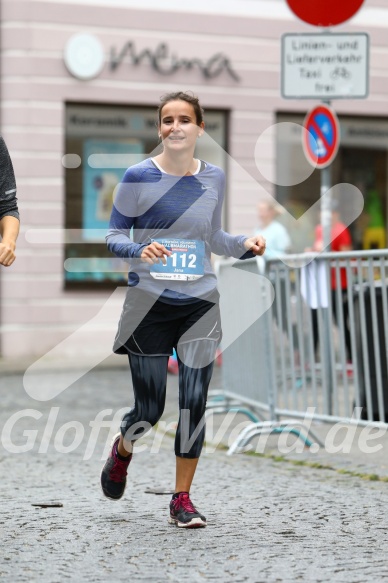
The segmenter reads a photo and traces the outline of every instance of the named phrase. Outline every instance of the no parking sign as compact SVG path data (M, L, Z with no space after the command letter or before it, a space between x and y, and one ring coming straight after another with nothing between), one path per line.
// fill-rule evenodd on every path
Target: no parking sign
M340 132L338 119L333 109L326 105L319 105L308 112L303 125L306 131L303 132L303 147L307 160L315 167L320 168L324 168L330 164L334 159L338 151Z

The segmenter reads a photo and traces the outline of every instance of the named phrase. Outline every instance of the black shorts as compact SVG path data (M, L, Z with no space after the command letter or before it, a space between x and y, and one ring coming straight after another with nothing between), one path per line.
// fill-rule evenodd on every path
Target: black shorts
M197 300L192 303L182 305L176 304L168 304L160 300L156 300L144 292L135 288L128 288L113 348L114 353L119 354L135 353L139 355L156 356L170 356L177 345L204 339L212 340L218 345L222 339L221 322L219 306L219 294L216 289L206 300Z

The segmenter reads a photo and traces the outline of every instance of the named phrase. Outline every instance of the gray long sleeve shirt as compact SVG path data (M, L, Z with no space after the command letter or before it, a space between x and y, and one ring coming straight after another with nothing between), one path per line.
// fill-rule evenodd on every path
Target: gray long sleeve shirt
M211 164L207 164L204 170L195 175L179 177L163 173L148 159L128 169L118 190L111 216L109 231L106 238L109 250L117 256L127 260L130 265L128 280L129 286L137 286L150 294L175 302L184 301L187 296L199 298L206 297L216 286L216 278L210 262L211 252L243 259L253 257L252 253L245 250L244 242L248 238L242 235L232 236L221 229L221 212L224 195L225 177L221 169ZM157 240L176 251L171 267L173 273L167 274L163 280L163 266L152 268L140 260L141 250L153 240ZM158 273L152 273L154 269L158 269ZM192 268L193 275L188 274Z

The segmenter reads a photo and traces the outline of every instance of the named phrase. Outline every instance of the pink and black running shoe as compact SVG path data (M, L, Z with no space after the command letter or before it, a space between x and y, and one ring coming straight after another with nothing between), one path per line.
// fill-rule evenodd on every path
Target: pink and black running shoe
M181 528L197 528L206 526L206 518L196 510L190 499L188 492L181 492L175 495L174 495L170 503L170 512L169 523Z
M132 457L131 453L125 461L118 458L117 448L121 434L119 433L114 436L110 454L101 472L101 484L102 490L105 496L112 499L117 500L121 498L124 492L126 484L127 469Z

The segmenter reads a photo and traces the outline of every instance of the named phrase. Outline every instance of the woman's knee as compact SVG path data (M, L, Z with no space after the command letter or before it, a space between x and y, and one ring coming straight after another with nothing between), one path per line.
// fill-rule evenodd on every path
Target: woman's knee
M195 412L185 409L180 411L180 416L175 439L175 454L182 457L193 458L199 457L202 449L205 437L206 416L205 415L205 407L203 404L201 415L199 409Z
M205 436L205 431L203 427L198 435L190 436L184 434L184 432L178 430L176 434L175 445L175 454L176 456L190 459L195 458L199 458L203 447Z
M155 425L160 419L163 413L163 409L155 406L146 409L138 410L136 408L132 410L124 416L121 425L121 432L127 441L134 441L140 438Z

